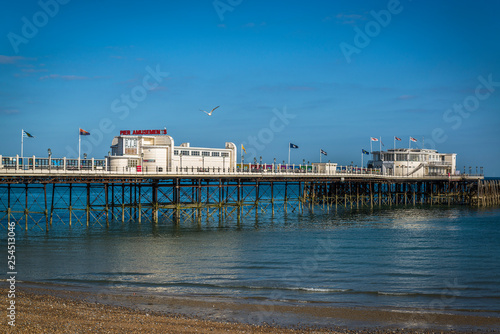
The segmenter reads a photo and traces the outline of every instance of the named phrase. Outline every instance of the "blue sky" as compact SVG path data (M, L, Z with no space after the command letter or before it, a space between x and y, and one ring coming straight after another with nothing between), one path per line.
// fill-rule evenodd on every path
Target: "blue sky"
M458 154L458 166L484 166L487 176L500 176L500 41L499 2L493 1L314 1L209 0L205 1L119 1L44 0L10 2L2 6L0 27L0 155L19 155L21 128L35 135L36 139L25 139L25 155L45 155L49 147L55 156L77 156L79 127L92 133L82 140L82 152L99 159L108 153L112 138L127 129L167 129L177 144L188 141L193 146L222 147L226 141L245 144L248 152L245 161L262 156L264 161L287 160L289 141L300 146L291 154L292 162L318 161L320 148L329 153L324 159L343 164L360 164L361 149L370 149L369 137L381 137L385 148L392 148L394 135L402 138L397 147L407 146L409 135L417 138L416 148L425 140L425 147ZM211 118L198 109L209 110L220 105Z

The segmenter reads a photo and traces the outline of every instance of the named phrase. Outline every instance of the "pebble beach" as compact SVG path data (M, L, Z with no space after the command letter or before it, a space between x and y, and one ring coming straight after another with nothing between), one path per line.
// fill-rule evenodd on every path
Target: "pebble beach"
M2 321L0 332L7 333L182 333L444 333L495 332L499 325L499 318L475 317L456 317L455 321L469 326L467 330L421 328L373 327L348 328L335 326L334 318L330 327L313 327L300 325L283 327L272 324L248 324L222 320L216 321L197 316L193 316L168 312L160 312L142 309L134 307L134 303L143 303L140 297L131 296L127 298L129 306L112 305L98 301L103 297L85 293L81 293L30 287L31 288L20 288L16 293L16 314L15 327L9 326L6 320ZM388 316L383 313L367 314L367 318ZM7 298L3 298L1 303L3 310L7 308ZM7 290L2 287L2 294L7 296ZM337 316L343 316L341 312L337 312ZM356 313L348 312L356 318ZM476 330L470 329L479 325Z

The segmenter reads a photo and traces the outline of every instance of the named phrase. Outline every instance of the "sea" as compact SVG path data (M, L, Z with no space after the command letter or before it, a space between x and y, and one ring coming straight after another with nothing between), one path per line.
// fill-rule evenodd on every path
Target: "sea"
M177 224L167 220L154 224L149 221L111 221L108 228L103 224L80 225L56 224L48 233L37 228L26 231L16 228L16 264L18 284L34 282L73 290L186 298L201 301L221 300L263 305L309 306L443 312L500 317L500 209L459 206L410 206L340 209L319 207L295 212L280 210L262 212L257 215L244 215L239 219L232 215L198 221L185 217ZM247 322L266 321L270 319L249 317ZM7 233L5 229L1 247L6 248ZM304 323L309 320L296 318Z

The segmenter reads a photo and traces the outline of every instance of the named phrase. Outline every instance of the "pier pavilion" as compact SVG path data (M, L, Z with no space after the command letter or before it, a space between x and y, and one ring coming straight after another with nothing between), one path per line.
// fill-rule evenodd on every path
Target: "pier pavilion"
M107 169L111 171L132 170L158 172L163 172L181 170L184 168L201 170L216 169L231 170L236 168L237 152L236 144L227 141L224 148L191 147L189 143L183 143L179 146L175 146L173 138L160 130L150 130L161 132L157 134L149 134L143 135L128 131L121 131L121 134L113 139L111 147L111 153L106 159Z
M439 153L435 150L429 149L419 149L399 148L397 149L389 149L386 151L376 151L372 152L373 160L368 161L368 167L380 169L382 174L386 175L401 176L414 176L418 177L425 176L445 176L459 174L456 168L456 153Z

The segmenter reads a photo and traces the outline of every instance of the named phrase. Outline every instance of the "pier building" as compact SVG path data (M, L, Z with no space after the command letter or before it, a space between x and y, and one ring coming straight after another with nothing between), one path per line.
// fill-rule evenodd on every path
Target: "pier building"
M236 169L237 153L237 149L235 144L227 141L224 148L191 147L189 143L183 143L179 146L175 146L174 140L171 136L164 134L129 134L129 131L121 131L120 136L115 137L112 142L110 155L106 157L110 171L114 171L161 172L199 171L212 170L216 169L223 171Z
M372 151L373 159L368 162L368 168L375 168L381 170L382 175L397 176L410 176L414 177L431 176L444 176L455 175L459 173L456 169L456 153L439 153L435 150L431 149L419 149L399 148L397 149L389 149L386 151Z

